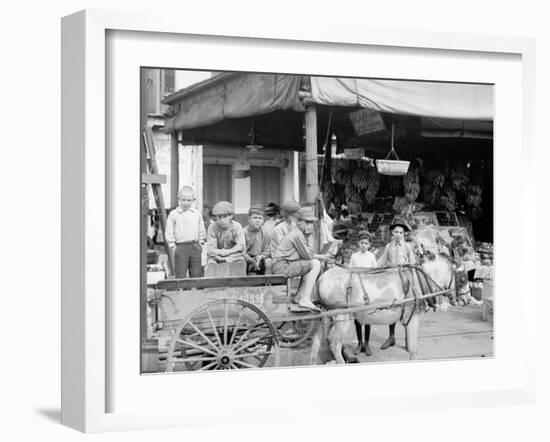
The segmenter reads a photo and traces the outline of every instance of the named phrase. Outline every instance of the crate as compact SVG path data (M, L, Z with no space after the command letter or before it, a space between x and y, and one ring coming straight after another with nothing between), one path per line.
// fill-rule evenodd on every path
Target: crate
M471 287L471 293L474 298L478 301L481 301L483 297L483 284L478 281L474 281L474 282Z
M482 320L485 321L493 322L494 302L493 283L493 279L485 279L483 286L483 301Z
M493 313L494 309L493 304L493 299L492 297L490 298L485 298L483 303L482 316L482 320L486 322L493 322Z
M155 264L157 263L159 254L157 250L154 250L150 249L152 250L147 250L147 264Z

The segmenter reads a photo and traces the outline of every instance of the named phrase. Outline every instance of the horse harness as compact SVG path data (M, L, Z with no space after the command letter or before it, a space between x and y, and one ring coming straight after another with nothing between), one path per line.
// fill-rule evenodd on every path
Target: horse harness
M402 308L401 322L405 327L409 324L415 311L420 308L421 301L419 296L428 294L432 292L441 291L442 289L425 271L416 265L405 264L397 266L398 273L402 284L402 289L406 299L412 290L415 301L412 309L406 320L404 320L406 307ZM340 264L336 264L348 271L350 275L346 289L346 302L350 307L353 288L353 276L357 275L363 295L363 301L365 305L369 305L371 301L361 276L367 274L377 274L386 272L391 269L397 268L389 266L376 268L350 268ZM453 270L449 284L444 290L449 290L455 278L455 273ZM422 294L415 289L417 286L414 282L414 275L416 275ZM428 301L430 307L435 309L434 304ZM430 291L427 294L426 290Z

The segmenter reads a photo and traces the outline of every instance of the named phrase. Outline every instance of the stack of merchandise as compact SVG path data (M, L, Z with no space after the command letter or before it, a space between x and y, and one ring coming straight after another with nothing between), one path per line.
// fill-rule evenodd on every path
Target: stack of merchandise
M486 242L480 242L476 244L476 251L481 259L481 264L490 266L493 265L493 244Z

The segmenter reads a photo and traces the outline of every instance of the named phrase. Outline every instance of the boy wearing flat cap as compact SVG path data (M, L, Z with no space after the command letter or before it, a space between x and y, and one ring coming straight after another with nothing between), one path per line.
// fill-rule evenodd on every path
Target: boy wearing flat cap
M299 305L310 310L319 311L311 300L316 281L321 269L321 265L320 260L331 260L331 255L321 255L313 254L311 249L307 244L306 236L313 234L314 223L317 219L313 213L312 208L308 207L301 208L293 215L296 220L296 224L291 226L289 231L280 241L272 255L273 259L273 271L277 274L283 274L289 278L302 276L296 297Z
M246 250L244 256L247 266L247 274L271 274L270 236L265 230L263 226L264 220L264 208L260 205L254 205L249 209L248 218L248 225L244 228L244 232L246 244Z
M165 238L169 246L169 252L175 267L174 272L176 278L187 278L189 272L190 277L202 277L202 264L201 260L202 250L202 246L206 241L206 232L202 216L199 211L191 207L195 199L194 191L191 186L183 186L178 193L178 207L170 212L167 218L165 233Z
M232 204L226 201L217 202L212 210L212 214L215 221L209 226L207 234L207 249L208 263L232 262L244 260L243 256L246 249L244 232L242 226L237 222L232 219L233 215L233 208Z
M392 235L392 239L386 246L378 261L378 266L395 266L408 264L412 265L416 264L416 259L411 245L405 241L405 232L410 232L410 228L408 224L405 220L399 218L395 218L390 226L390 230ZM382 344L381 349L386 349L395 344L395 323L389 326L389 338Z

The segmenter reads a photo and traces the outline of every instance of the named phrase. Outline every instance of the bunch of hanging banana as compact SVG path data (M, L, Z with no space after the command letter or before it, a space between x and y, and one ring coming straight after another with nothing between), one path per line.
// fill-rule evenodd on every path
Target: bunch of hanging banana
M368 170L361 166L355 170L352 179L353 184L360 190L365 190L368 184L367 179L367 171Z
M468 169L463 165L458 166L454 167L450 170L450 180L452 188L456 191L463 191L468 183L469 178L468 177Z
M380 184L380 177L377 170L375 166L371 166L366 169L366 183L367 181L366 189L364 195L366 204L369 205L373 203L378 192Z
M405 192L405 197L409 203L413 203L417 199L420 192L419 177L419 173L418 168L414 167L410 167L408 171L403 178L403 184Z
M442 205L447 211L452 212L456 210L456 192L449 187L447 185L442 191L440 198L441 205Z

